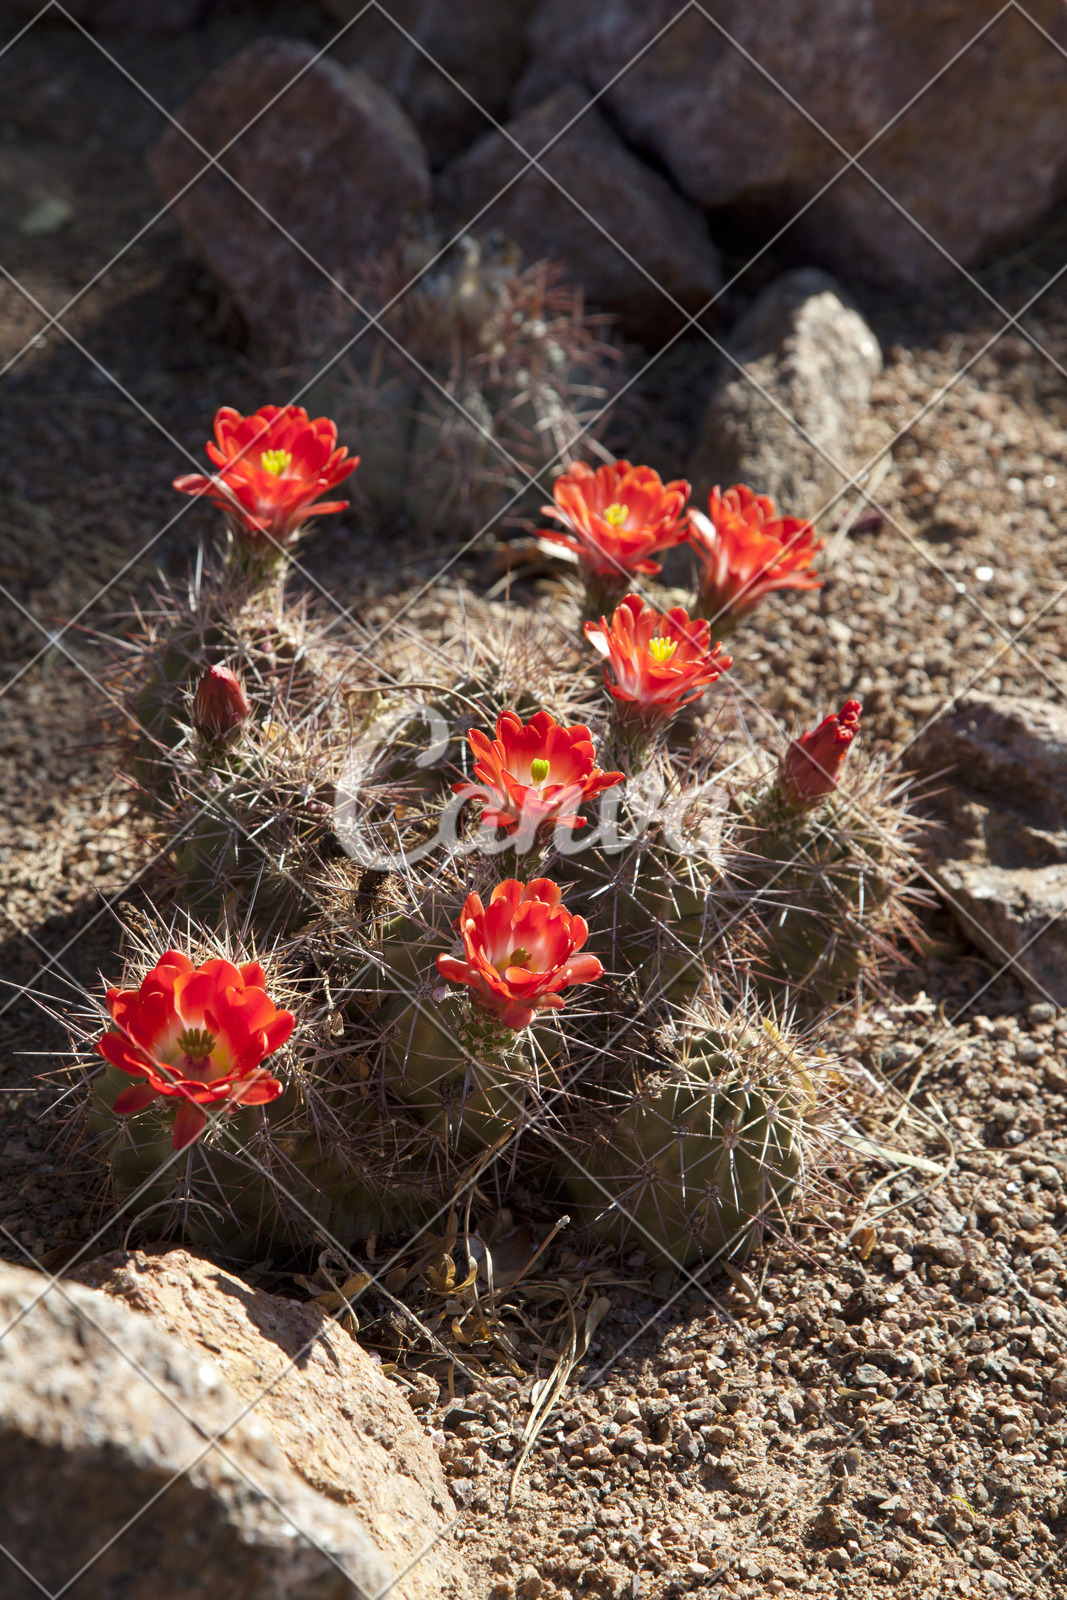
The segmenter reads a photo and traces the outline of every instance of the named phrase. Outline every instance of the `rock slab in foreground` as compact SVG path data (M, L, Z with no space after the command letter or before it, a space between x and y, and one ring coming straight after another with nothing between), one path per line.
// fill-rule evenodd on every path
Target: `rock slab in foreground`
M4 1559L4 1600L40 1600L41 1590L53 1595L75 1580L77 1600L358 1600L372 1600L393 1574L356 1515L311 1489L293 1472L262 1420L251 1414L205 1352L188 1350L144 1317L74 1282L49 1289L42 1274L0 1264L0 1543L29 1576Z
M507 125L508 136L490 131L440 174L436 194L437 210L450 227L463 228L487 206L477 228L496 227L518 242L528 259L547 257L564 262L595 305L617 313L625 330L633 337L656 341L679 329L684 319L677 306L692 314L704 307L721 286L719 258L700 213L624 145L584 91L574 83L561 86L554 94ZM541 157L542 171L528 165L528 157Z
M1010 957L1018 957L1016 972L1039 996L1067 1006L1067 710L1047 702L1022 697L973 693L964 696L928 728L913 750L913 765L934 779L934 808L941 825L930 866L964 932L1000 967Z
M1067 10L1060 0L1035 0L996 19L1000 0L778 0L772 5L733 0L692 9L661 0L542 0L530 27L531 67L516 93L526 106L564 78L579 76L590 90L605 88L608 112L632 144L660 160L682 191L703 208L732 207L768 233L787 226L789 246L850 277L910 288L957 275L952 261L971 266L1032 225L1060 195L1067 147L1067 58ZM856 171L841 173L850 156L862 153L862 165L885 193Z
M700 495L716 485L748 484L760 493L770 494L782 510L793 515L817 515L846 480L832 463L836 462L849 473L857 466L854 438L869 401L872 380L881 369L881 350L874 334L831 277L816 269L801 269L784 274L761 293L732 331L726 346L737 365L724 363L710 397L691 473Z
M113 1252L78 1270L77 1279L153 1319L154 1324L191 1350L209 1355L241 1402L255 1403L255 1416L283 1451L289 1465L311 1488L352 1511L372 1529L376 1545L397 1572L422 1557L390 1593L394 1600L441 1600L466 1593L464 1572L445 1529L456 1513L438 1457L401 1394L358 1343L318 1309L257 1290L207 1260L179 1249L160 1254Z
M215 71L177 115L200 148L171 126L148 154L152 172L165 201L192 184L173 209L197 254L229 288L249 325L272 345L290 348L334 293L328 276L349 282L362 259L392 244L405 223L429 205L430 181L425 155L413 126L389 93L363 72L345 70L298 40L261 38ZM210 154L218 154L236 137L219 161L241 188L213 168L198 177Z

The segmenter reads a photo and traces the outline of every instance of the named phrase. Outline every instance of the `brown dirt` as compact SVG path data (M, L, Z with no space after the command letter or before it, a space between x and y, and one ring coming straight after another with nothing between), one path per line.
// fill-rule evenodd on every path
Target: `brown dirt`
M500 1411L468 1394L468 1420L449 1419L450 1402L425 1413L467 1511L461 1529L482 1596L665 1595L717 1585L730 1594L1062 1595L1067 1524L1067 1317L1064 1312L1067 1139L1066 1029L960 942L943 910L928 915L937 950L901 979L896 1002L867 1009L844 1044L872 1076L872 1114L928 1165L847 1164L838 1199L791 1253L755 1263L756 1297L717 1274L712 1296L654 1300L637 1280L615 1302L530 1463L512 1510L503 1498L530 1397L527 1377ZM181 573L207 520L195 509L157 537L179 509L168 483L186 464L174 439L198 456L216 405L256 406L285 386L246 351L219 289L184 256L176 229L163 220L110 270L64 322L105 373L54 329L7 373L0 422L0 559L7 687L1 698L0 942L0 1095L5 1103L0 1254L56 1262L102 1227L94 1251L122 1244L122 1226L107 1227L95 1171L56 1140L68 1114L58 1095L63 1007L116 971L121 905L146 857L103 734L97 629L142 589L155 561ZM964 283L920 306L867 305L888 357L865 432L872 451L899 433L878 497L888 516L842 540L822 593L767 606L734 637L735 677L779 717L863 697L868 738L900 752L948 696L967 687L1063 698L1067 386L1067 288L1054 286L1024 323L1053 361L1012 330L953 382L1006 320ZM0 62L0 262L46 307L58 309L153 213L142 156L161 118L83 38L41 25ZM365 605L431 575L442 554L409 543L371 549L356 523L338 519L308 545L308 565L350 604ZM658 364L643 385L651 421L628 448L666 472L678 471L694 433L706 347L698 333ZM170 105L274 13L264 6L184 41L113 41L124 63ZM1008 309L1021 307L1060 267L1067 224L1057 217L981 282ZM55 237L27 239L17 231L17 196L35 182L72 199L74 221ZM0 282L0 363L10 360L42 322L10 279ZM272 25L315 34L322 21L306 7L279 7ZM454 568L451 581L484 588L483 556ZM849 1236L859 1220L872 1229L866 1257ZM89 608L45 654L46 634ZM765 265L730 296L731 315ZM638 1416L613 1420L631 1396Z

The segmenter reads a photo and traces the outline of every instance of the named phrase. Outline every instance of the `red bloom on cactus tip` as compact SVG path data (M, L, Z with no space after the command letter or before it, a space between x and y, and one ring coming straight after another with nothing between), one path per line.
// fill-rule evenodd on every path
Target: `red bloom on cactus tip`
M486 907L477 893L469 893L457 925L463 943L464 959L440 954L436 963L439 974L448 981L468 987L476 1004L516 1032L528 1026L539 1009L561 1009L565 1003L558 992L569 985L594 981L603 974L603 964L593 955L579 953L589 934L585 920L568 912L561 902L561 890L552 880L541 878L524 885L517 879L509 879L496 886Z
M861 702L853 700L845 703L840 712L829 715L815 728L792 741L780 763L778 783L783 797L791 807L802 809L813 806L833 792L850 746L858 731L862 708Z
M478 782L453 784L453 793L483 802L482 825L506 828L510 835L519 832L533 840L558 826L577 828L585 826L585 820L576 814L576 808L624 779L623 772L606 772L596 767L590 731L584 724L564 729L545 711L537 712L525 725L512 710L498 716L494 742L476 729L468 733L468 743L475 758L473 770Z
M240 679L230 668L215 664L205 671L198 682L194 697L192 715L193 725L204 740L210 743L219 743L231 737L243 724L251 713L251 707Z
M689 513L689 538L703 569L699 587L699 604L701 613L726 628L756 606L767 594L780 589L810 589L820 587L822 582L810 569L814 557L823 547L824 541L816 539L811 522L779 514L771 497L758 495L745 485L737 485L723 493L717 487L710 493L708 517L694 510Z
M264 969L255 961L239 967L219 958L197 967L181 952L166 951L136 990L108 989L106 1003L116 1028L96 1042L96 1052L118 1069L144 1081L121 1091L112 1108L120 1115L140 1112L160 1094L179 1100L173 1128L173 1148L180 1149L197 1140L207 1123L205 1107L264 1104L282 1095L283 1085L264 1070L260 1063L289 1039L295 1020L292 1012L277 1009L266 993Z
M721 643L711 646L708 622L690 619L684 608L674 607L661 615L634 594L627 595L614 612L610 626L603 616L598 624L587 621L584 631L589 641L605 660L604 681L614 699L632 707L646 725L666 721L694 699L732 665L732 657L720 655Z
M348 501L313 502L349 476L359 464L359 458L348 459L348 447L338 447L336 425L328 418L309 419L306 409L293 405L282 408L268 405L246 417L229 407L219 408L214 421L215 442L207 442L207 454L219 470L210 476L191 474L174 479L174 488L187 495L205 495L227 512L254 542L288 544L311 516L338 512L347 508Z
M650 559L655 553L684 541L687 535L682 513L690 491L690 484L682 479L664 483L653 469L621 460L594 469L580 461L556 479L553 486L554 505L542 507L543 513L562 522L568 531L541 530L541 536L576 553L586 574L618 579L634 573L654 574L660 572L660 564Z

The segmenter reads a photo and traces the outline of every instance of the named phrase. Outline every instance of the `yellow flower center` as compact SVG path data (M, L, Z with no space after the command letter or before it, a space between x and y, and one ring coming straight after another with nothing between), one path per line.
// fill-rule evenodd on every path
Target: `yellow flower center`
M190 1029L183 1030L177 1040L177 1046L182 1053L193 1060L203 1060L210 1056L215 1044L215 1037L205 1029Z
M604 512L604 518L611 526L618 527L626 521L628 514L628 508L621 503L616 502L609 505Z
M272 449L262 452L261 463L264 469L278 477L282 476L289 466L292 459L291 453L283 449Z
M531 761L530 772L532 783L539 786L548 778L550 770L550 762L543 758L536 758Z
M506 966L511 967L525 967L530 959L530 952L523 947L517 947L511 954L506 962Z
M658 663L663 663L669 661L677 650L677 641L655 636L650 642L649 647L650 653Z

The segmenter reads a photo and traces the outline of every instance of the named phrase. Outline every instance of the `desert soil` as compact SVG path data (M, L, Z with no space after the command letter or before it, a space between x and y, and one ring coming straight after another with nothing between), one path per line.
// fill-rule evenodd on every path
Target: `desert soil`
M506 1495L535 1372L423 1395L420 1412L449 1465L478 1596L666 1596L715 1585L728 1594L1061 1595L1067 1590L1067 1317L1063 1305L1067 1211L1067 1022L966 945L942 907L923 913L930 942L888 995L841 1023L841 1045L867 1095L868 1130L903 1155L865 1159L843 1150L791 1245L752 1263L743 1282L717 1272L698 1293L630 1271L521 1477L510 1509ZM60 27L39 26L0 61L0 357L0 573L5 685L0 692L0 967L6 986L0 1001L0 1254L50 1265L122 1245L91 1160L78 1149L63 1088L64 1010L116 973L123 909L151 890L153 869L106 737L97 630L117 631L157 565L180 576L210 520L172 495L169 480L200 454L215 407L283 399L287 377L258 363L218 288L188 258L169 218L123 249L156 210L142 154L162 125L159 111L89 43ZM824 590L767 606L734 638L735 678L778 718L863 699L866 736L907 763L909 742L950 696L970 686L1063 700L1067 482L1067 286L1045 287L1061 267L1067 220L1056 216L1008 258L920 304L863 303L887 355L863 436L872 453L896 440L877 497L884 510L835 543ZM449 552L404 542L376 549L355 520L335 519L308 543L307 565L344 603L374 613L429 577ZM622 442L637 459L677 472L695 435L710 346L698 330L655 363L644 381L649 429ZM193 41L120 44L128 71L170 106L245 37L238 16ZM43 187L73 205L70 224L50 237L19 233L24 196ZM449 583L484 592L488 559L481 550L452 570ZM729 319L783 257L741 277L722 307ZM55 329L42 324L123 251ZM308 12L288 7L275 25L309 27ZM1007 316L1041 295L1016 328Z

